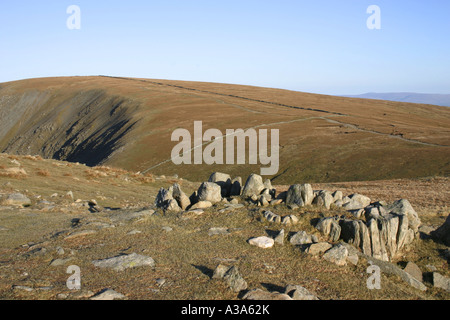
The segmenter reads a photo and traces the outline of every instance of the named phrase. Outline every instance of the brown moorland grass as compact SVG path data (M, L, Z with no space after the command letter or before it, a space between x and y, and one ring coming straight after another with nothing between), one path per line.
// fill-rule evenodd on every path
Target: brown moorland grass
M15 113L5 118L0 135L0 149L15 154L38 154L46 158L53 158L96 165L110 166L143 173L177 175L193 181L201 179L205 172L221 171L236 176L247 176L253 172L259 172L260 165L175 165L170 161L171 151L177 142L171 142L171 134L177 128L186 128L193 134L193 121L203 121L203 131L214 127L224 133L227 129L280 129L280 167L277 174L269 177L279 184L297 181L318 182L359 181L437 176L448 176L450 172L450 109L438 106L338 97L267 88L226 84L146 79L102 77L61 77L23 80L2 84L0 96L7 96L0 108L8 112L11 103L16 103Z

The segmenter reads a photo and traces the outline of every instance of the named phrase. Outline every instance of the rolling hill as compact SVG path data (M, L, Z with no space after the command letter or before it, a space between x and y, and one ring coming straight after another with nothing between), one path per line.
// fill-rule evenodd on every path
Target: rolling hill
M368 99L385 100L403 102L415 103L437 105L450 107L450 94L426 94L420 93L402 92L397 93L367 93L359 95L348 95L345 97L364 98Z
M202 121L204 131L213 127L225 133L227 129L278 129L280 142L279 169L277 174L269 177L279 185L303 181L317 182L358 181L431 176L448 176L450 172L450 110L444 107L398 102L329 96L267 88L226 84L98 76L94 77L66 77L31 79L0 84L0 152L23 155L28 154L85 164L93 166L102 164L136 171L179 176L194 181L202 180L206 172L220 171L243 176L259 171L260 165L205 165L174 165L171 160L171 150L178 142L171 142L171 133L178 128L184 128L193 132L194 121Z

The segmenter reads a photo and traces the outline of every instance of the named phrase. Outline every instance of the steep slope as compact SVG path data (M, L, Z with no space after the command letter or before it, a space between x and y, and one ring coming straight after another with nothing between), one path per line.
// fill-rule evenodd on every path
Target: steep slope
M185 128L193 134L193 121L203 121L203 132L213 127L225 134L226 129L280 129L280 169L276 175L271 176L277 183L367 180L394 178L406 178L436 175L450 175L450 110L444 107L328 96L266 88L225 84L107 77L69 77L33 79L0 84L0 150L7 153L24 154L38 154L44 157L84 163L90 165L106 164L131 170L159 174L175 174L193 180L203 177L205 172L220 171L244 175L259 171L260 165L174 165L171 160L171 150L178 142L171 142L171 133L178 128Z

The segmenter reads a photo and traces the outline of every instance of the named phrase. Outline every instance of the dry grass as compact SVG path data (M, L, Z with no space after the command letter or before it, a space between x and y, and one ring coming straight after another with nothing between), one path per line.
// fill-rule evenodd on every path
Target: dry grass
M47 170L40 169L38 170L37 171L37 175L40 176L44 177L48 177L50 176L50 172Z

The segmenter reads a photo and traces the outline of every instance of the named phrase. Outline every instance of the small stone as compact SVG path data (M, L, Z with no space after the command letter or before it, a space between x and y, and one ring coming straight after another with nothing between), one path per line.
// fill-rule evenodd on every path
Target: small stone
M275 238L274 241L274 242L279 244L282 245L284 244L285 232L285 231L286 230L282 229Z
M278 292L269 292L258 288L259 289L255 289L248 292L243 296L243 300L258 300L262 301L267 300L265 301L272 300L293 300L289 295L280 293Z
M316 256L332 248L332 244L331 244L327 242L321 242L317 243L314 243L309 246L305 251L307 253Z
M116 271L122 271L128 268L132 268L142 266L146 266L155 267L155 261L150 257L139 255L134 253L129 255L122 255L115 257L99 260L94 260L93 263L96 267L105 268L111 268Z
M229 234L229 229L225 227L213 227L215 228L211 228L208 230L208 234L209 236L220 235L225 235Z
M212 207L213 204L209 201L199 201L190 207L190 211L196 209L206 209Z
M408 262L404 270L406 272L412 276L414 278L421 282L423 282L423 276L422 272L418 266L414 263L412 262Z
M114 290L110 289L107 289L100 292L94 296L89 299L92 300L121 300L126 298L123 294L119 293Z
M434 287L440 288L448 292L450 292L450 278L445 277L440 274L436 272L433 272L433 283Z
M225 276L226 272L230 269L230 267L222 264L219 264L216 268L213 273L212 279L221 279Z
M249 244L262 248L271 248L274 244L274 239L264 236L261 237L253 238L249 240L248 239Z
M163 228L162 226L162 230L166 231L167 233L173 231L173 229L172 228L168 226L164 226Z

